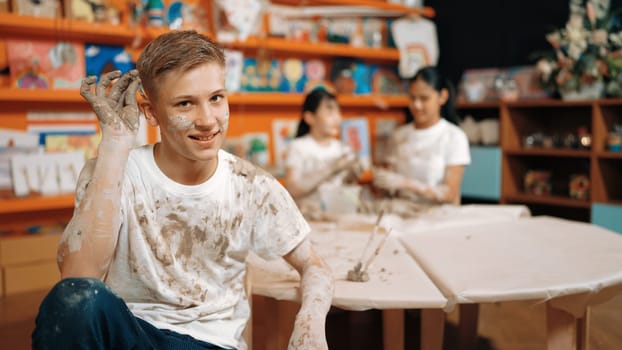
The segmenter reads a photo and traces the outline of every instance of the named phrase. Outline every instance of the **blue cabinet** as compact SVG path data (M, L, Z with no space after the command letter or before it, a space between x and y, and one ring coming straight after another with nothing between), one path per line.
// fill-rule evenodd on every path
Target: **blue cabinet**
M501 194L501 149L498 147L470 146L471 158L471 164L466 167L463 181L461 191L462 196L470 198L492 200L499 201Z
M591 219L592 217L592 223L604 227L622 234L622 205L618 205L598 203L594 203L592 206Z

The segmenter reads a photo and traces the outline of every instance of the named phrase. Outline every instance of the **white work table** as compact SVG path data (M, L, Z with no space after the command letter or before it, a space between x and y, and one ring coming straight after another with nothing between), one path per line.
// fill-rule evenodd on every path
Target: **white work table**
M547 217L533 217L507 222L502 221L422 232L406 233L400 237L405 246L448 299L448 310L457 304L473 304L504 301L531 300L547 303L548 349L564 349L585 348L587 340L587 309L589 305L605 301L622 288L622 236L594 225Z

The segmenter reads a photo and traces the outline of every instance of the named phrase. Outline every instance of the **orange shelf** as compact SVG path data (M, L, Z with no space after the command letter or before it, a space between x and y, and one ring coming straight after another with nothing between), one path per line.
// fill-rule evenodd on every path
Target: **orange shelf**
M505 154L513 156L527 156L560 157L589 158L592 153L588 150L560 149L545 149L536 148L534 149L524 149L506 150Z
M416 14L431 18L435 16L435 11L432 7L412 8L397 4L389 3L385 1L373 0L272 0L272 3L285 5L306 6L352 6L373 8L380 10L397 12L403 14Z
M21 198L0 198L0 214L7 214L25 212L30 212L46 210L72 208L74 205L74 194L67 194L69 195L49 196L33 196Z
M0 89L0 102L21 103L44 103L73 104L82 104L87 105L87 102L82 98L77 90L22 89L12 88ZM304 94L292 93L286 93L240 92L229 94L228 98L231 105L243 104L245 105L268 106L301 106L304 98ZM359 95L342 95L337 97L339 102L342 106L357 107L406 107L408 104L408 97L400 95L393 96Z
M228 98L231 105L235 105L240 104L245 105L268 106L301 106L304 98L304 94L290 93L278 93L280 92L268 93L241 92L229 94ZM408 97L399 95L394 96L356 95L338 95L338 103L343 107L376 107L380 108L389 107L393 108L398 107L406 107L408 104Z
M152 27L142 28L142 33L144 33L144 37L143 37L141 42L144 46L145 45L152 40L159 36L168 32L172 31L173 30L166 27L158 27L160 28ZM202 34L212 39L214 39L214 37L211 33L207 32L203 32Z
M130 44L140 33L140 28L132 29L125 26L100 23L92 23L84 21L59 18L55 19L29 16L25 16L8 13L0 13L0 31L4 37L9 36L28 38L46 38L58 40L68 40L84 42L94 42L110 44Z
M86 105L87 103L81 96L78 90L69 89L65 90L39 89L0 88L0 102L19 103L48 103L69 104L73 104L77 103Z
M520 194L508 195L504 196L507 202L511 202L533 204L540 204L558 206L564 207L585 208L591 208L591 202L587 201L574 199L567 197L547 195L531 195L522 193Z
M224 47L230 47L241 50L248 49L255 50L259 48L281 52L301 54L307 54L317 56L340 56L387 61L398 61L400 56L399 50L390 48L379 48L355 47L348 44L326 43L297 42L281 38L266 38L250 37L244 41L236 41L228 43L220 43Z

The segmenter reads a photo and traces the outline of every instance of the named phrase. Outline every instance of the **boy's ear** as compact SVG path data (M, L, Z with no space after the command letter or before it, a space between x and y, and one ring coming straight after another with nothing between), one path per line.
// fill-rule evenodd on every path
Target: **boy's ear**
M155 114L153 108L153 107L150 101L146 99L144 99L140 104L144 114L146 120L150 126L157 127L159 124L156 118L155 119Z

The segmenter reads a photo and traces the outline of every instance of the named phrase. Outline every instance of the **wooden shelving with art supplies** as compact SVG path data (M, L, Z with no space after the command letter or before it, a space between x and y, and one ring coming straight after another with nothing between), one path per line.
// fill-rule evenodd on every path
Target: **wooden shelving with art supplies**
M540 100L542 101L509 102L502 105L501 110L503 160L502 161L502 201L510 203L524 203L530 206L534 214L554 214L564 216L564 212L571 207L575 215L580 212L577 217L588 220L592 199L593 176L592 169L594 114L595 107L592 101L565 103L561 101Z
M472 120L462 125L469 138L479 140L478 120L499 115L500 147L501 190L499 201L503 203L520 203L528 205L534 214L554 215L576 220L591 221L622 233L621 226L610 221L612 213L622 214L622 114L622 99L571 101L544 99L507 101L460 102L457 106L461 116L472 115ZM486 163L494 163L496 158L492 150L472 142L473 163L469 167L476 166L478 154L486 154ZM478 180L484 177L490 178L495 172L490 169L476 177ZM468 167L465 173L465 183L468 183Z

